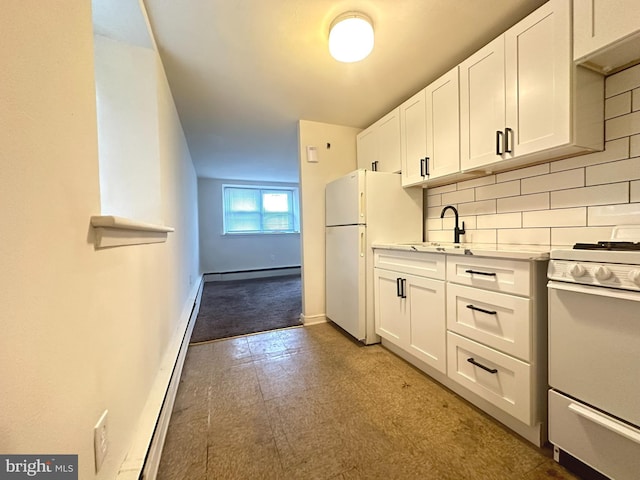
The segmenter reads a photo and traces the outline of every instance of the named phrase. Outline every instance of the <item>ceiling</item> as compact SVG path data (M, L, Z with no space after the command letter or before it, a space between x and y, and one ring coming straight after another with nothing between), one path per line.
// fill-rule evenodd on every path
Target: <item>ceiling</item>
M542 4L544 0L142 0L162 59L198 176L244 180L298 182L297 120L301 119L364 128L461 61ZM329 56L327 44L329 24L340 13L353 10L365 13L374 21L375 46L371 55L361 62L350 64L339 63ZM93 0L99 3L113 5L113 1ZM120 0L116 3L138 3L133 0ZM116 9L119 19L124 11Z

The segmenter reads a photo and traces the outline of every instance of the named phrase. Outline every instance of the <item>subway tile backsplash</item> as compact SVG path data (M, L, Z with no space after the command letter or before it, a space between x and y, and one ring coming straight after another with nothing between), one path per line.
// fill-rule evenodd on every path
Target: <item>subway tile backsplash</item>
M610 98L606 99L605 104L605 119L609 119L626 114L631 113L632 109L632 91L628 91Z
M636 66L629 68L607 78L605 88L605 98L609 98L627 91L631 91L639 87L638 79L640 78L640 65L636 65Z
M468 180L427 190L425 215L426 239L430 241L453 241L453 219L450 211L442 221L439 214L445 205L456 205L468 233L462 237L464 242L544 245L553 246L609 239L613 226L623 224L640 224L640 64L608 77L605 84L605 133L607 141L603 151Z
M638 181L634 181L630 182L630 202L640 202L640 180Z

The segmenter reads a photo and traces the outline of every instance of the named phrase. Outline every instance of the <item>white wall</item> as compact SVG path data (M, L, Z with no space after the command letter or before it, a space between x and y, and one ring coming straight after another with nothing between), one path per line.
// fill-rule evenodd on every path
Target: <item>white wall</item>
M356 136L362 129L302 120L298 124L300 171L302 250L303 313L302 317L305 324L326 321L325 314L325 184L356 169ZM318 150L318 163L307 163L306 146L316 146Z
M300 266L301 258L300 251L300 234L244 235L223 235L223 199L222 184L283 186L298 187L298 184L284 183L256 182L203 178L198 178L198 190L201 270L205 273L218 273L295 266Z
M191 286L198 278L197 206L195 174L163 73L159 81L158 115L162 214L165 223L176 228L166 243L95 250L91 241L89 218L101 213L93 58L93 37L90 1L43 2L36 0L5 0L0 21L0 81L3 103L0 113L0 166L0 212L3 224L0 239L0 303L2 307L0 345L0 453L79 453L79 479L113 479L126 453L167 345L174 335L183 309L189 306ZM104 409L109 409L109 454L99 475L94 474L92 428Z
M606 78L605 125L605 151L561 160L426 190L426 228L428 241L453 241L453 216L449 213L443 221L439 218L444 205L456 205L468 231L463 241L517 244L558 245L572 245L577 242L593 242L609 239L613 225L622 224L640 224L640 66L636 66Z
M100 169L100 189L102 210L104 214L133 218L154 223L162 223L160 212L160 168L157 160L159 156L158 117L157 55L154 50L130 45L95 34L95 59Z

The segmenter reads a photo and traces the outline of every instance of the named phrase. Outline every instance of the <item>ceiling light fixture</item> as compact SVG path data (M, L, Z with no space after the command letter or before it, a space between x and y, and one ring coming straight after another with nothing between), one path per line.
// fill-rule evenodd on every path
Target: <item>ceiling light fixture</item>
M329 50L332 56L337 60L341 62L350 63L359 61L367 57L373 49L374 43L374 33L372 23L370 18L363 14L358 12L348 12L338 16L331 24L329 36Z

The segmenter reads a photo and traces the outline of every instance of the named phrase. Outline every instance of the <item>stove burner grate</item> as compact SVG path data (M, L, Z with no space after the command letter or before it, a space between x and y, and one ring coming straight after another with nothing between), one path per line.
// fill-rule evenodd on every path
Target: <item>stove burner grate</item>
M621 251L640 251L640 242L616 241L600 241L596 243L576 243L573 247L573 249L580 250L598 250Z

